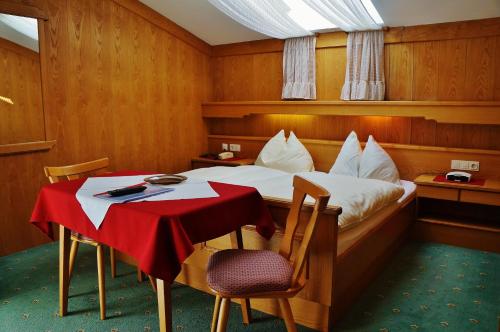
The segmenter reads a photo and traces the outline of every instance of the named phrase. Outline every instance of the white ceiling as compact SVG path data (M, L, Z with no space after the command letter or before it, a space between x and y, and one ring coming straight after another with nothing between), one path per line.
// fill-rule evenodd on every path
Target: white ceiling
M494 17L500 17L500 0L372 0L386 26L392 27L460 21ZM264 39L268 37L244 27L216 9L206 0L139 0L143 3L192 33L211 45L216 45Z
M405 26L410 26L426 24L461 21L496 17L500 17L500 0L371 0L384 21L385 25L390 27Z
M211 45L227 44L232 43L271 38L267 36L249 29L233 20L221 12L209 3L208 0L139 0L143 3Z
M14 43L39 53L38 38L38 27L36 19L12 15L2 14L0 12L0 37L8 40Z

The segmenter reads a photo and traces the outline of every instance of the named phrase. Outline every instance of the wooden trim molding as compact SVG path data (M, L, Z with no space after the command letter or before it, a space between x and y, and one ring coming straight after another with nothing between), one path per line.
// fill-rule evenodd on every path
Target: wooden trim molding
M286 114L309 115L329 115L372 116L421 117L443 123L500 125L500 102L464 101L306 101L242 101L240 102L208 102L202 104L202 113L204 118L239 118L253 114Z
M444 23L423 25L406 27L392 27L387 29L384 33L384 44L411 42L416 42L484 37L500 35L500 18L490 18L486 19ZM278 52L283 52L284 41L277 39L266 39L262 40L213 46L212 51L212 55L216 57ZM324 33L318 35L316 49L338 47L345 47L347 42L347 33L340 31Z
M212 46L212 56L217 57L225 56L244 55L266 53L282 52L284 47L284 40L276 39L263 39L265 40L260 40L236 43ZM334 31L336 32L322 33L317 36L316 49L339 47L345 47L347 43L347 33L343 31ZM390 28L385 31L384 38L384 43L394 43L401 42L403 28Z
M473 172L475 178L494 179L500 179L498 168L500 160L500 150L490 150L442 147L386 143L379 143L390 156L398 167L400 178L412 181L421 174L443 174L450 170L450 160L474 160L480 163L479 171ZM314 162L315 170L329 172L344 142L335 140L301 138L300 140L309 152ZM241 150L237 156L243 158L255 158L261 150L270 137L252 136L208 135L208 151L218 151L222 143L240 144Z
M500 17L485 19L433 24L404 27L401 36L400 42L415 42L440 40L461 39L485 37L498 36L500 35Z
M54 139L50 141L39 141L22 143L8 144L0 145L0 156L32 152L51 150L55 146L56 142Z
M500 151L496 150L473 149L461 148L455 148L432 146L414 145L390 143L379 143L378 144L385 149L395 149L406 150L421 151L442 152L465 153L470 153L495 156L500 157ZM234 140L243 141L251 141L266 142L272 137L247 136L217 135L209 134L208 139L224 139L228 141ZM319 139L305 139L301 138L300 141L305 144L323 145L327 145L341 147L344 143L344 141L340 141ZM361 146L363 147L367 144L364 142L360 142Z
M43 10L37 7L24 4L7 1L0 1L0 12L8 14L22 16L31 17L44 20L48 20L48 17Z

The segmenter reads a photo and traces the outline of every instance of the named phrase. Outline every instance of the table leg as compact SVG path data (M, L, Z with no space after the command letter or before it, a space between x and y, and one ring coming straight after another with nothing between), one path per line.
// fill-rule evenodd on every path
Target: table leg
M68 300L69 276L69 260L70 238L70 230L61 225L59 227L59 316L61 317L67 314Z
M172 319L171 296L171 286L169 283L165 283L163 279L156 279L157 292L158 306L159 322L160 328L160 332L172 332Z
M243 323L246 324L250 324L251 320L252 320L251 315L251 309L250 300L247 298L243 299L240 299L240 301ZM242 228L238 228L238 229L231 233L230 234L231 244L233 249L243 249L243 243L241 229Z

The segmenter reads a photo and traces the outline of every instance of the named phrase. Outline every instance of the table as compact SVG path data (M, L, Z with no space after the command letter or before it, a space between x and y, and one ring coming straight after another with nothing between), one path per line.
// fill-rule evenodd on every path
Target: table
M438 242L480 250L500 252L500 244L498 240L500 233L500 181L492 179L477 180L471 183L463 183L446 181L443 175L437 174L422 174L413 181L417 184L417 218L413 234L416 239L421 240Z
M67 312L68 276L70 232L75 231L121 251L135 258L142 270L157 279L158 305L160 320L160 331L171 331L171 321L170 285L181 270L182 263L194 250L193 244L207 241L238 230L244 225L256 225L258 233L269 239L273 235L275 228L270 214L262 198L255 188L210 182L211 187L221 196L214 198L113 204L108 211L101 227L97 231L80 206L74 195L86 179L81 179L47 185L40 190L30 221L50 237L54 238L51 223L59 224L59 242L60 315L64 316ZM140 175L142 172L117 172L106 176Z

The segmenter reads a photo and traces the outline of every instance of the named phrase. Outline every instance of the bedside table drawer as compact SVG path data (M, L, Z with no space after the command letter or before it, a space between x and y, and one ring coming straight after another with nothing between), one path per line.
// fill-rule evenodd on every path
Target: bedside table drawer
M461 190L460 201L465 202L483 204L500 206L500 193L487 192L481 191Z
M447 200L458 201L459 195L459 189L444 188L429 186L418 185L417 190L417 195L420 197L439 199Z

